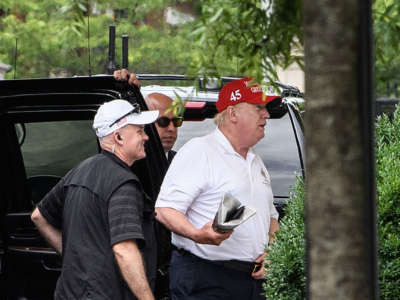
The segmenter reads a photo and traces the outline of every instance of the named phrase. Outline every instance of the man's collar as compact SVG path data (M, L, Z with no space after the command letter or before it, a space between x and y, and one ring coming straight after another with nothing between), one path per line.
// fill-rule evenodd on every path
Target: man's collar
M218 127L217 127L215 131L214 130L214 135L219 143L222 145L225 150L227 154L239 155L241 157L239 153L237 153L228 139L222 132ZM251 148L250 147L247 153L247 159L252 159L255 155L255 153L253 149Z
M114 154L106 150L102 149L100 153L111 159L118 164L123 167L127 169L131 170L129 166L117 156Z
M234 149L232 145L228 139L222 132L218 127L217 127L215 131L214 130L214 135L219 143L221 144L227 153L233 154L237 153Z

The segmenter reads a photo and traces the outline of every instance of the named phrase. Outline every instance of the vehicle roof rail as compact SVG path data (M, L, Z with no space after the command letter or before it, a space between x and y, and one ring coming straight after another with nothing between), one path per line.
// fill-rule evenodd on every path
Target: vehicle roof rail
M304 97L304 93L303 93L296 87L291 85L285 84L281 82L277 81L275 81L275 84L279 86L281 89L282 98L283 97L295 97L302 98Z

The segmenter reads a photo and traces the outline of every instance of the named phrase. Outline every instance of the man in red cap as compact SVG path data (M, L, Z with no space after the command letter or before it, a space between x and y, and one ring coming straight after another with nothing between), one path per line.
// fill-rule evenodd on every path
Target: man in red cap
M172 299L266 299L262 294L262 283L265 276L264 262L266 254L265 250L275 231L279 229L277 212L274 206L270 178L262 160L252 148L257 142L263 138L266 121L269 117L266 104L278 97L265 96L260 86L252 83L250 77L229 82L220 91L217 106L218 113L215 118L217 126L215 131L203 137L193 139L184 145L175 157L164 179L156 204L157 218L172 231L172 242L176 249L172 255L170 271L170 285ZM220 233L213 230L212 223L222 198L226 193L236 197L243 205L253 207L257 214L228 233Z

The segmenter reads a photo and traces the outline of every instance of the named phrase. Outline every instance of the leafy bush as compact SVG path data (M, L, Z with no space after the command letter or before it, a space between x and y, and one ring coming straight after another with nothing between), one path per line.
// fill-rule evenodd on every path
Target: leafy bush
M400 106L398 106L393 116L392 122L386 115L378 118L377 125L377 177L378 223L379 245L378 259L379 265L379 284L381 299L398 299L400 292L400 178L399 174L400 166Z
M399 174L400 166L400 106L398 106L391 121L386 115L378 118L376 128L377 197L378 244L379 282L380 298L386 300L399 299L400 291L400 178ZM305 299L306 282L304 265L305 261L304 212L304 189L302 180L299 179L291 195L290 200L286 209L286 215L280 223L281 230L277 235L277 241L270 246L267 258L270 262L267 272L265 290L268 299Z
M280 230L276 235L277 241L270 245L270 249L268 250L267 261L269 261L269 267L267 267L267 272L265 288L267 298L276 300L283 299L305 299L305 287L306 283L305 272L305 248L304 225L304 187L302 179L298 177L296 185L290 195L289 203L285 211L285 216L280 223Z

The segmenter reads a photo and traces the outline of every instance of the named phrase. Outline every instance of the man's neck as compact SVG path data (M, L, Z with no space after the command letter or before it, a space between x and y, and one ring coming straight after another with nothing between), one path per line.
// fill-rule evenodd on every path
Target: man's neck
M134 164L134 159L133 161L128 159L120 149L117 145L102 144L102 149L107 151L110 152L116 156L121 160L127 164L128 166L132 166L133 162Z
M236 152L245 159L246 159L248 151L249 151L249 147L245 147L240 144L240 138L231 127L225 126L219 126L218 128L221 132L228 140Z

